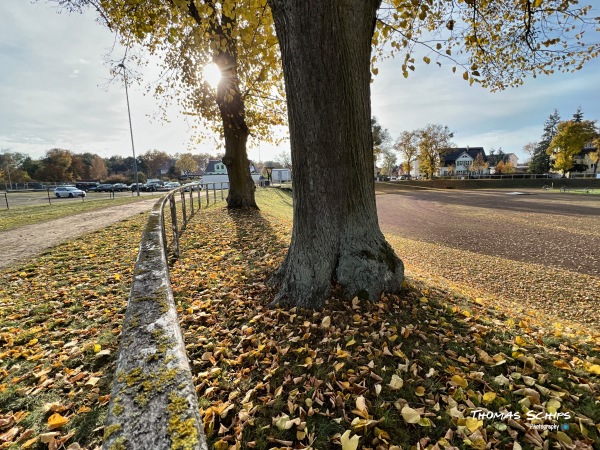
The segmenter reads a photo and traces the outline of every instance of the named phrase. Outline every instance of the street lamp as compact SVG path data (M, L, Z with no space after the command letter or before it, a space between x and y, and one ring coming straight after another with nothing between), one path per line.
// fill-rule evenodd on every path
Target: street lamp
M138 179L137 163L136 158L134 145L134 141L132 127L132 123L130 111L130 105L128 95L128 87L125 64L121 63L117 66L123 69L123 73L126 95L127 105L129 122L131 141L132 150L133 154L134 182L136 186L137 196L140 196L140 193Z

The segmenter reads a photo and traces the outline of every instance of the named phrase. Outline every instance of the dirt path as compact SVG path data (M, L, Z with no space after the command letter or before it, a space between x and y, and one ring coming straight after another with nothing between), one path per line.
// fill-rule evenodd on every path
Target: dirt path
M90 232L100 229L140 213L148 212L156 202L156 197L148 200L91 211L37 224L30 225L6 231L0 232L0 269L30 258L48 248Z

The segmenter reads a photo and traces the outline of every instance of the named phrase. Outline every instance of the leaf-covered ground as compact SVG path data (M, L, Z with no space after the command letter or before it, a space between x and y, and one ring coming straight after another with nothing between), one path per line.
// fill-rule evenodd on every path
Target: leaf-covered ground
M374 303L342 302L335 295L321 312L267 309L272 295L264 281L283 258L291 233L291 198L280 190L259 190L260 213L230 213L217 207L200 213L189 225L182 243L182 258L173 266L172 279L209 441L214 449L239 448L389 449L396 448L592 448L600 443L599 337L563 321L560 312L551 326L524 311L513 310L504 298L493 310L494 297L477 298L466 281L457 278L451 287L442 276L432 276L419 256L431 249L418 242L388 236L405 259L410 277L403 292ZM50 250L30 264L0 272L0 448L44 449L49 448L96 448L100 442L121 325L144 215ZM561 427L547 431L530 428L535 423L526 417L527 410L549 415L541 424ZM473 417L473 410L506 415L493 419Z
M0 448L23 449L93 448L100 444L121 327L130 286L131 277L142 231L147 215L143 214L134 218L53 248L29 263L0 272Z
M450 448L592 448L600 443L600 337L562 323L559 313L550 327L521 311L491 307L492 298L469 297L469 288L444 284L443 279L419 272L419 277L410 276L402 293L383 297L377 302L341 301L336 294L320 312L267 308L273 293L264 285L268 276L282 261L291 233L290 196L280 191L268 190L259 192L260 212L242 213L216 209L191 223L182 243L182 257L173 267L172 280L208 438L213 448L338 448L347 449ZM401 251L417 251L422 243L413 241Z

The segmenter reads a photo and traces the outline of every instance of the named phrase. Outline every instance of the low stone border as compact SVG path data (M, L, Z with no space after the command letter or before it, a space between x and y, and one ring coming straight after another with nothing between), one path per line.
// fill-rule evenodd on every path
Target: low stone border
M132 286L122 331L119 356L117 360L104 436L103 450L119 450L208 449L204 434L191 373L178 320L170 283L166 252L163 209L168 201L170 194L155 204L145 227L133 276Z

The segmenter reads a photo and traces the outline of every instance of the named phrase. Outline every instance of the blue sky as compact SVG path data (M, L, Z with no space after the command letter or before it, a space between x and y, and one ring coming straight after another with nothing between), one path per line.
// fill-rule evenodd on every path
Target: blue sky
M51 3L16 0L1 0L0 8L0 147L40 157L49 149L59 147L79 152L90 151L105 157L117 154L129 157L131 149L124 90L121 82L107 85L110 78L105 58L115 43L110 32L95 22L93 14L59 14ZM556 107L565 120L581 105L586 119L600 119L600 60L593 61L575 74L557 74L551 77L529 78L524 86L493 93L463 81L461 75L453 75L450 66L420 65L406 80L402 77L399 61L385 60L379 66L379 74L372 85L372 112L395 139L404 130L413 130L431 123L447 125L455 134L454 141L457 146L483 146L487 151L492 147L515 153L524 161L523 146L541 136L544 121ZM130 90L135 147L137 155L154 148L172 153L189 151L200 152L216 152L215 142L191 143L189 123L173 109L169 115L169 124L151 118L158 113L155 98L144 96L142 86L132 86ZM261 144L261 160L272 159L285 148ZM258 145L249 149L251 159L258 159ZM159 73L149 67L146 76L148 82ZM115 47L115 60L122 54L122 49Z

